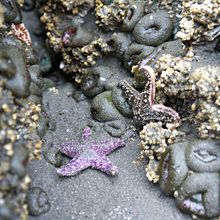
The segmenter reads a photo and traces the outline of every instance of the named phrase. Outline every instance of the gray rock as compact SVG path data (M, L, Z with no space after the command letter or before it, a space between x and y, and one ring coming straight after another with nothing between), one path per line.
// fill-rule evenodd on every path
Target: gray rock
M122 59L127 50L129 45L130 45L131 41L130 36L128 34L119 32L117 33L112 34L110 42L110 44L113 48L116 53L114 54L118 57Z
M164 54L169 54L173 56L180 56L184 55L185 52L184 47L185 47L181 41L180 40L176 40L174 41L169 41L164 43L159 46L161 49L162 50L158 53L157 58L158 59Z
M149 46L143 45L145 44L132 43L128 48L125 54L124 58L124 62L126 67L131 68L133 66L139 64L137 63L144 59L148 56L154 51L155 47Z
M43 88L44 84L44 80L42 78L40 69L39 65L33 65L28 68L28 69L30 76L32 82L41 89Z
M121 137L124 133L126 128L126 124L125 120L121 119L120 120L110 121L111 122L106 122L104 126L104 130L110 135L113 137Z
M30 95L30 97L29 95L27 99L31 102L32 102L36 104L41 104L41 99L42 101L41 97L34 95Z
M44 78L43 81L44 81L43 85L44 85L42 90L45 91L50 88L55 86L55 82L53 80L46 78Z

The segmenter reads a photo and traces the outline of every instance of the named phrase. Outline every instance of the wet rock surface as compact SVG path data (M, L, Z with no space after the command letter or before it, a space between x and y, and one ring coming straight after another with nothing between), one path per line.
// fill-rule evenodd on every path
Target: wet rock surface
M30 220L40 220L45 219L49 220L78 219L84 220L89 219L134 219L143 220L147 218L157 220L163 219L172 220L184 220L191 218L183 214L175 208L174 201L163 195L159 189L147 181L141 164L139 167L131 162L138 158L139 151L137 147L140 139L136 138L132 141L129 141L124 148L119 149L109 155L109 159L119 168L119 172L118 176L111 178L101 172L91 169L85 170L76 176L67 178L58 176L54 166L43 158L39 161L32 161L29 165L29 173L32 178L32 187L41 187L49 195L51 206L50 210L46 213L35 217L30 215ZM62 85L45 91L43 95L43 104L49 117L57 123L56 129L52 132L47 132L44 138L47 144L44 147L46 151L53 153L55 159L57 151L49 148L56 148L62 143L80 140L82 129L87 125L91 123L90 106L88 100L77 102L73 98L68 96L69 86ZM97 141L106 138L110 138L109 134L103 130L102 126L98 123L92 127L93 131L93 136Z
M133 6L135 1L131 1L127 8L127 1L105 1L104 5L98 0L95 6L95 1L86 0L74 3L61 6L65 8L73 6L82 18L90 9L100 4L100 10L96 15L99 20L108 22L100 26L113 30L120 24L119 32L111 37L100 32L90 33L93 28L88 28L90 22L82 24L80 19L74 24L68 27L73 17L54 13L55 19L50 20L55 23L47 23L47 28L52 24L60 36L48 37L55 50L61 49L66 63L70 64L69 55L76 55L74 62L66 68L63 62L60 66L64 71L75 72L94 65L96 58L101 57L97 62L97 66L85 77L85 83L80 85L82 92L76 89L71 83L67 83L56 73L49 79L41 79L41 72L45 73L51 69L52 61L43 35L40 41L32 43L38 58L38 65L29 67L37 62L31 47L23 53L23 44L19 43L7 36L2 47L10 47L9 52L5 50L0 55L1 75L6 79L10 89L16 97L28 97L28 101L41 104L41 92L44 91L43 100L43 108L46 113L41 115L38 133L44 141L43 157L41 161L34 161L29 164L29 173L32 178L32 186L28 195L28 202L31 219L80 219L159 219L190 219L174 208L174 201L164 197L159 189L147 182L141 167L131 162L137 158L139 150L137 146L140 142L139 138L130 139L125 148L116 151L110 157L119 168L119 175L115 178L109 178L101 173L91 169L86 170L75 177L67 178L59 178L55 168L67 163L68 159L59 153L59 144L80 139L82 129L88 125L94 130L94 139L101 140L110 136L119 137L125 133L131 123L127 118L132 117L132 111L121 92L117 87L118 82L128 76L128 72L123 69L121 63L111 58L102 58L106 53L118 57L130 72L130 68L159 47L163 48L156 58L168 53L174 56L180 56L184 54L184 50L180 41L173 41L173 24L167 13L158 11L146 15L145 3L139 2ZM175 195L179 208L190 214L209 217L217 216L219 212L219 145L210 140L206 141L197 140L188 145L183 143L175 150L171 147L162 162L161 169L165 177L160 185L167 195ZM17 146L11 161L10 173L7 177L7 181L0 181L0 189L7 191L16 186L21 178L26 174L27 154L24 140L22 144ZM16 0L3 1L3 5L6 11L5 17L7 25L21 22L21 15ZM3 204L0 198L0 219L16 219L8 204ZM32 19L28 24L33 39L43 33L43 29L40 23ZM37 14L33 11L29 12L36 4L35 0L25 0L24 9L28 12L22 16L28 19ZM170 162L182 167L178 176L175 172L176 166L166 170L166 165ZM26 198L26 192L18 195L17 200L24 202ZM113 9L113 14L105 15L106 6ZM208 59L212 56L210 52L203 52L207 54L199 59ZM38 8L46 2L38 0L37 4ZM85 18L94 22L94 15ZM219 52L219 42L215 45L215 50ZM10 53L11 48L15 48L19 52ZM79 68L74 69L76 64L80 59ZM76 83L84 79L77 76ZM55 3L55 7L60 11L59 4ZM5 149L11 154L9 145ZM144 82L140 82L138 86L142 87ZM33 135L30 139L34 140L37 136ZM13 79L18 80L18 84L14 83ZM93 40L98 36L104 38ZM107 37L111 38L107 45ZM171 173L168 180L165 178ZM118 16L116 12L123 13ZM18 57L21 53L25 56ZM133 30L133 34L127 33ZM51 80L54 76L56 80Z

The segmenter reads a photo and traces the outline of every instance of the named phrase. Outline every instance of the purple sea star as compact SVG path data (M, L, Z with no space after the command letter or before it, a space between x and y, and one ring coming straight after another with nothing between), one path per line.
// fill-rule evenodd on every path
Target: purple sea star
M117 167L112 164L110 160L105 156L109 154L115 149L125 145L125 141L119 138L115 139L102 141L98 143L94 142L89 142L88 140L91 133L91 129L87 126L83 131L82 135L82 139L83 143L71 143L61 144L60 149L61 152L69 157L73 158L70 162L60 168L57 169L57 173L62 176L70 176L74 175L83 170L90 167L100 170L106 174L113 175L117 174Z
M147 78L147 83L145 84L145 88L143 92L139 92L135 89L125 80L120 83L121 88L124 90L126 98L127 98L129 103L132 107L134 116L134 120L139 124L137 125L143 126L148 123L152 121L156 122L161 121L167 127L171 129L178 127L180 124L180 118L178 113L174 109L167 107L162 104L155 104L155 94L156 90L155 81L155 74L154 69L147 65L149 58L143 60L139 65L134 67L132 71L137 71L144 74Z

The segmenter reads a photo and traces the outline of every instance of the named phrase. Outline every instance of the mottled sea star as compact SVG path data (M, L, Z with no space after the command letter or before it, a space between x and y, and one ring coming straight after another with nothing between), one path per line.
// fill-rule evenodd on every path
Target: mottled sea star
M88 140L91 133L91 129L87 127L83 130L82 139L83 143L73 143L61 144L60 149L61 152L69 157L73 158L70 162L60 168L57 169L57 173L62 176L70 176L75 175L81 171L87 168L91 167L102 171L109 175L116 175L118 170L106 156L116 149L125 145L125 141L119 138L115 139L102 141L98 143L94 142L89 142Z
M126 98L127 98L129 103L132 107L134 116L134 119L138 126L143 126L148 123L152 121L153 122L161 121L166 127L171 129L180 126L180 118L178 113L173 109L162 104L155 104L155 94L156 90L155 81L155 74L154 69L147 65L149 57L141 62L138 66L133 67L133 71L137 71L144 74L147 78L147 82L146 82L144 91L140 93L134 88L125 80L120 83L121 88L124 90Z
M19 24L16 24L18 25L12 24L11 27L11 31L19 40L24 41L27 45L31 45L31 40L29 32L26 27L25 27L23 23Z

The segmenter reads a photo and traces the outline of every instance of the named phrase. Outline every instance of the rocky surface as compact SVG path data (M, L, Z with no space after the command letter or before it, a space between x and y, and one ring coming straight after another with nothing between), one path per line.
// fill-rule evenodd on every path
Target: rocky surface
M93 132L92 138L98 141L114 136L126 135L130 125L130 106L125 107L122 91L117 86L118 82L129 77L131 67L148 56L152 56L151 52L160 49L160 53L153 60L160 58L165 52L175 56L185 55L185 51L180 40L173 41L177 26L175 19L168 22L169 38L159 41L157 48L145 45L139 38L134 41L127 32L134 30L133 36L139 34L142 24L135 31L134 26L151 13L148 7L144 8L139 2L136 7L127 7L127 0L106 1L104 7L101 0L97 0L95 5L93 0L76 0L71 6L71 1L65 0L58 1L48 0L44 10L45 14L41 18L46 25L47 33L50 43L54 50L62 53L65 62L60 62L60 58L56 59L54 63L45 42L44 29L37 18L39 12L31 11L35 4L35 0L26 0L24 5L27 12L23 14L24 22L28 27L38 59L39 68L32 66L27 68L30 75L30 82L27 86L31 94L28 100L41 103L41 91L44 90L43 101L43 115L40 119L38 133L43 139L44 144L42 160L30 162L28 173L33 181L27 197L28 209L31 220L58 219L86 219L151 219L155 220L164 219L190 219L190 215L186 216L175 208L174 199L167 198L162 191L147 181L143 168L143 164L134 164L140 153L138 149L140 142L139 138L130 138L125 148L119 149L112 153L108 158L120 169L117 177L110 177L100 172L90 169L85 170L76 176L67 178L61 177L56 173L56 168L65 164L70 160L59 153L59 144L74 141L79 142L83 128L90 126ZM211 206L213 212L201 209L200 203L192 207L190 199L201 203L202 199L201 195L188 195L188 191L197 186L206 187L207 191L212 187L218 192L219 174L215 171L195 180L199 174L190 176L189 186L183 180L183 186L178 192L180 196L173 194L177 199L177 205L186 212L210 217L218 214L219 208L216 204ZM195 52L190 47L187 54L193 69L201 67L195 76L207 76L207 65L217 66L215 73L219 72L217 39L209 48L203 45ZM179 98L185 95L184 100L189 97L181 91L176 101L165 91L173 84L179 88L180 82L171 74L172 80L168 80L164 90L157 85L158 100L162 100L163 103L176 108L184 122L191 112L185 103L179 102ZM74 81L80 84L81 92L70 83L63 80L64 73L56 74L59 63L61 69L68 72L78 72L82 67L88 69L81 79L77 74ZM15 17L18 7L14 0L8 0L4 6L7 8L12 6L12 14L6 14L7 20L16 19L15 23L20 22L20 16ZM88 30L92 31L98 26L102 28L107 26L114 31L117 26L120 22L120 32L112 34L95 31L94 35L97 39L93 39ZM71 22L71 13L79 14L85 20L85 24L81 24L80 18L70 27L65 26ZM138 89L143 88L145 81L141 75L133 74ZM53 73L52 80L47 78L42 81L38 76L40 72L46 73L52 68ZM219 128L218 115L213 115L214 121L214 138ZM22 169L15 162L20 161L15 159L12 165L13 170L22 173ZM28 65L33 65L31 51L27 51ZM83 49L75 48L74 42L87 44ZM89 10L95 6L97 11L91 15L85 16ZM72 54L77 61L80 57L80 62L69 64ZM104 54L112 55L113 50L119 60L107 56L103 58ZM4 73L13 78L13 67ZM95 17L107 23L103 26L101 22L95 25ZM18 147L14 153L22 158L22 152ZM67 14L62 15L63 11L73 7L74 10ZM160 26L161 20L154 15L154 22ZM217 88L219 76L215 74L216 78L207 77L214 80ZM36 3L37 7L44 5L45 1L38 0ZM107 16L103 9L113 11ZM209 176L212 182L210 186L206 184ZM51 6L56 8L55 13L49 10ZM199 154L202 158L206 155L203 151ZM154 26L148 30L154 34ZM200 86L206 85L206 80L203 80ZM171 167L167 172L177 171ZM56 29L58 34L54 38L53 34ZM214 204L205 201L204 205ZM25 217L27 214L27 206L25 206ZM193 99L199 99L198 93ZM191 133L183 130L187 136ZM171 146L166 146L165 150L169 150ZM152 164L145 160L150 168ZM169 11L168 5L163 8ZM182 203L182 195L186 197ZM168 158L171 163L174 158ZM26 190L23 198L26 200ZM92 69L87 68L96 64ZM68 62L68 71L65 67ZM176 91L173 87L171 93ZM149 150L154 150L151 145ZM62 11L61 15L56 11ZM51 31L51 25L55 26ZM23 65L17 65L20 69ZM157 73L157 79L161 75ZM150 137L152 144L154 139ZM178 183L175 188L179 189ZM73 34L78 30L77 35ZM106 37L98 38L102 35ZM154 61L149 65L154 65ZM178 66L181 67L181 61ZM218 98L217 90L215 91ZM153 46L157 46L154 42Z
M48 212L37 217L30 217L30 220L40 220L45 219L50 220L54 219L58 220L69 219L85 220L86 219L118 219L122 220L135 219L141 220L148 219L161 220L159 219L172 220L184 220L191 218L183 214L176 208L172 199L165 197L159 189L152 184L148 182L144 174L143 166L131 163L138 158L139 151L137 146L139 142L137 137L127 143L125 147L117 150L109 155L110 160L119 168L119 174L115 177L110 177L98 171L91 169L85 170L76 176L67 178L57 176L56 168L49 162L47 153L47 162L44 157L39 161L32 161L29 165L29 174L32 179L32 187L41 187L48 195L50 201L51 207ZM77 102L71 97L74 92L74 88L69 84L63 86L61 85L56 88L50 89L43 94L43 104L49 117L56 122L56 130L46 133L44 151L57 148L60 143L62 143L80 139L82 130L89 122L91 118L90 111L90 107L88 101ZM92 127L93 131L93 138L95 137L99 140L110 136L103 130L101 124L97 124ZM51 159L57 150L51 151Z

